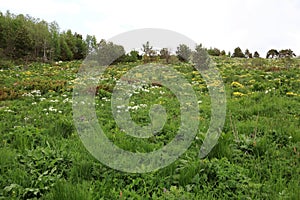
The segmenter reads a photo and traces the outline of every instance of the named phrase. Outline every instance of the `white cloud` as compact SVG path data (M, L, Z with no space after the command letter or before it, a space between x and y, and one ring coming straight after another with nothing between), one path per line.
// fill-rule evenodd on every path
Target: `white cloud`
M169 29L183 34L189 37L196 42L201 43L208 47L216 47L232 52L235 47L240 46L244 51L247 47L252 51L258 50L263 57L267 50L271 48L281 49L284 48L291 48L296 54L300 55L300 43L299 39L300 31L300 2L297 0L287 0L283 1L279 0L221 0L199 1L194 0L179 1L159 0L145 1L133 0L129 1L117 0L106 1L92 0L67 0L61 1L57 0L41 1L33 0L23 1L11 0L1 2L1 12L9 10L13 13L17 13L29 14L34 17L44 19L48 22L56 20L63 30L70 29L79 33L96 35L98 39L103 38L108 39L122 32L138 28L160 28Z

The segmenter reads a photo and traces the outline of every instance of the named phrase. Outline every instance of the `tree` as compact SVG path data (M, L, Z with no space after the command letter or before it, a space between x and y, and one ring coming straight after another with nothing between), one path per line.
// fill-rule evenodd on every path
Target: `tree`
M197 44L194 52L192 52L192 61L195 65L196 68L201 69L208 69L210 64L210 59L206 49L202 47L202 44L199 44L198 46Z
M253 57L255 58L259 58L260 56L258 52L256 51L255 50Z
M284 50L280 50L278 54L278 57L281 58L289 58L296 57L296 56L292 50L290 49L282 49Z
M166 63L169 63L171 55L170 56L170 51L166 48L164 48L160 50L160 56L161 58L166 60Z
M234 49L234 54L233 52L232 57L245 58L245 56L240 47L238 47Z
M85 41L87 45L87 49L88 53L87 51L88 54L94 52L97 48L97 40L95 36L88 35L87 34L86 39Z
M270 58L269 57L273 58L277 58L279 56L279 52L275 49L270 49L267 53L266 58Z
M73 54L74 54L74 59L78 60L83 59L84 59L87 54L87 51L88 47L85 41L82 39L82 35L75 32L74 36L75 42L75 46Z
M211 48L207 50L208 54L212 56L220 56L221 52L219 49L215 48L211 49L213 48Z
M19 27L16 33L15 47L16 49L14 53L14 57L17 58L23 58L26 56L30 55L30 54L32 50L32 41L29 35L29 33L26 27L22 26L20 27Z
M133 51L129 51L131 52L123 56L122 61L127 62L135 62L139 60L140 58L141 60L141 56L140 56L138 51L134 50L131 50Z
M153 51L153 46L150 46L149 40L148 42L147 40L146 44L141 45L143 46L142 51L145 53L143 54L150 57L155 56L156 53L154 49Z
M226 56L226 54L225 50L222 50L220 54L220 56Z
M55 21L49 24L49 28L51 36L51 42L50 55L50 59L59 60L60 58L61 52L60 41L59 26Z
M43 20L33 18L28 15L15 15L7 11L5 15L0 12L0 50L1 58L11 59L36 60L40 60L41 57L46 62L49 58L57 60L60 59L66 60L77 59L83 59L87 51L87 46L81 35L77 33L72 34L71 30L60 33L58 24L55 22L50 23L50 24Z
M184 44L180 44L177 48L176 54L180 61L185 61L185 62L189 60L192 54L192 50L186 45Z
M252 53L250 53L250 52L247 48L245 51L245 57L248 58L252 58Z
M69 46L67 42L66 43L66 38L65 34L61 34L60 37L60 55L59 59L65 61L69 61L73 59L73 55L72 51Z
M107 42L103 39L99 42L98 47L96 50L96 59L99 65L104 66L106 66L114 63L119 62L123 55L125 55L125 51L123 46L114 44L111 42Z
M142 46L144 48L140 49L144 52L143 59L143 61L147 63L148 62L152 61L156 55L156 51L152 49L154 48L151 46L150 45L148 40L145 45L144 43Z
M49 31L49 27L47 22L42 20L33 25L34 28L33 29L34 44L35 56L36 58L41 57L42 57L44 62L45 61L47 60L47 50L50 48L51 44L51 34Z

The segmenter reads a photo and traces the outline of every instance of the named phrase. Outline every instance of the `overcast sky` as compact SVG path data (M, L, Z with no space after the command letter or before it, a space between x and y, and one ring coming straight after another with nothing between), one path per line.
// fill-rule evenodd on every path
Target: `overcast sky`
M27 0L23 1L17 0L0 0L0 11L5 12L9 9L11 13L18 14L28 14L33 17L43 19L49 22L56 21L62 30L70 29L84 35L88 34L96 36L98 40L102 38L107 39L126 31L141 28L163 28L178 32L207 47L216 47L220 49L233 52L233 49L238 46L244 50L247 48L252 52L257 51L264 57L269 49L274 48L279 50L281 49L290 48L298 55L300 55L300 0L197 0L182 0L178 1L160 0L151 0L146 1L140 0L109 0L105 1L95 0Z

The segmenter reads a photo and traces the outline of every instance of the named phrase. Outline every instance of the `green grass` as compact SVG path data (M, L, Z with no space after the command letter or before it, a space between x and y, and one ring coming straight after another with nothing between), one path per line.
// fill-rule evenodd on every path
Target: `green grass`
M300 181L300 61L295 59L287 63L281 60L213 58L225 83L227 99L227 114L224 128L218 143L205 159L199 160L198 154L210 121L210 99L205 83L199 74L188 64L182 63L174 67L191 83L199 101L199 131L191 146L180 158L170 165L154 172L142 174L133 174L116 171L102 164L93 157L85 148L76 132L72 116L72 90L80 62L67 62L57 66L35 63L25 69L21 66L15 66L8 69L2 69L0 75L0 119L0 199L205 199L300 199L299 185ZM148 86L130 98L130 107L137 107L130 112L133 121L140 125L147 125L151 120L148 114L151 104L160 104L166 108L167 122L159 133L147 139L141 139L130 137L118 127L111 112L110 97L117 80L127 71L138 64L132 63L124 63L107 69L99 85L95 100L98 120L108 138L120 147L129 151L148 152L159 149L173 139L180 125L180 112L178 108L179 102L168 88Z

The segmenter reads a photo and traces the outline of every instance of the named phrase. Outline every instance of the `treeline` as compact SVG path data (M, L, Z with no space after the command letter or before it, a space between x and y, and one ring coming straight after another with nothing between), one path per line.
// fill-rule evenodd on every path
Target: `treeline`
M182 61L186 61L192 57L192 50L186 45L182 44L177 47L176 55L172 55L170 49L164 48L159 51L154 49L147 41L141 48L142 54L135 50L125 55L124 47L102 40L98 43L95 36L87 35L84 39L81 34L69 30L65 31L60 31L59 25L55 22L48 23L46 21L34 18L28 15L14 15L8 11L4 14L0 12L0 60L7 60L34 61L66 61L83 59L89 54L94 54L101 55L101 58L97 58L104 64L112 62L134 62L143 59L145 62L154 61L158 59L163 59L168 63L176 58ZM240 47L235 48L232 54L229 52L226 54L225 50L220 50L217 48L204 48L199 44L194 50L205 49L210 56L222 56L244 58L256 58L261 57L256 50L253 54L247 49L243 52ZM296 56L291 49L278 50L272 49L267 52L266 58L290 58ZM106 55L108 51L110 55Z
M275 49L271 49L267 52L266 57L267 58L289 58L296 57L296 54L290 49L283 49L279 51ZM227 55L227 56L231 57L242 58L259 58L260 56L260 54L256 51L253 53L252 53L247 49L243 52L241 48L240 47L236 47L238 48L235 48L233 53L232 55L229 51ZM221 51L217 48L209 48L211 49L207 49L208 54L212 56L225 56L226 54L225 50Z
M88 36L84 39L80 33L74 33L70 30L60 32L59 25L55 22L48 23L46 21L34 18L28 15L14 15L8 11L4 14L0 12L0 59L7 59L14 60L18 59L28 61L39 61L60 60L65 61L85 58L91 46L95 46L97 42L95 36Z

